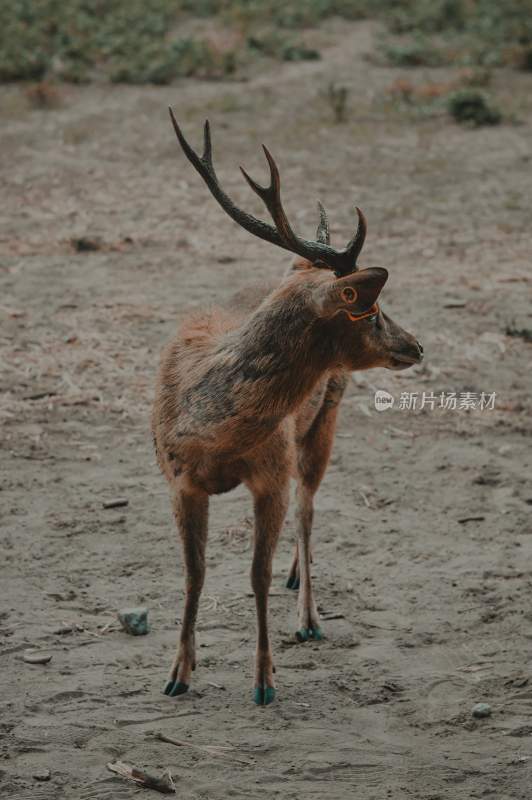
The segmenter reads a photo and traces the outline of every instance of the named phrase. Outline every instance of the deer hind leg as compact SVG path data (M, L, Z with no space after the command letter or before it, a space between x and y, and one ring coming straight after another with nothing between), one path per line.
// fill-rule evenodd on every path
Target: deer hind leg
M269 705L275 698L274 668L268 629L268 596L272 578L272 560L288 505L288 476L286 476L286 484L276 491L254 493L255 526L253 558L251 572L251 581L256 603L257 621L257 642L255 666L254 700L257 705Z
M322 638L319 617L314 599L310 567L312 562L311 537L314 510L313 505L314 496L321 482L329 460L335 433L338 406L344 391L346 382L344 376L329 381L322 405L311 427L299 444L298 463L297 510L296 514L297 536L296 554L290 572L288 582L289 588L299 589L298 604L299 627L296 633L296 639L301 643L311 638L317 640Z
M286 588L298 591L300 587L299 553L298 543L296 540L292 562L290 567L286 584ZM313 562L312 546L310 552L310 562Z
M182 541L185 567L185 604L182 625L177 649L163 693L172 697L186 692L189 688L191 673L195 668L195 626L199 602L205 575L205 552L207 537L208 515L208 495L200 490L185 490L177 489L174 499L174 513Z
M291 565L288 573L288 577L286 583L286 588L291 589L295 591L299 590L300 584L299 558L298 551L298 544L296 540L294 552Z

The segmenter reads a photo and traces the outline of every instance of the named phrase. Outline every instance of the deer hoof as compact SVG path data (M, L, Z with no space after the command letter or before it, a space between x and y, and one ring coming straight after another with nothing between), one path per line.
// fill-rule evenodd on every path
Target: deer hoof
M255 687L254 694L254 700L255 704L265 706L270 704L274 701L275 697L275 688L266 686L262 687L258 686L260 687Z
M323 639L323 633L319 627L314 628L310 627L308 628L302 628L297 631L295 635L296 639L299 643L307 642L310 638L318 641Z
M299 589L300 585L300 580L298 576L296 576L290 575L287 580L286 584L286 588L296 591Z
M163 693L168 696L173 697L186 693L189 689L189 685L179 681L175 681L169 680L163 689Z

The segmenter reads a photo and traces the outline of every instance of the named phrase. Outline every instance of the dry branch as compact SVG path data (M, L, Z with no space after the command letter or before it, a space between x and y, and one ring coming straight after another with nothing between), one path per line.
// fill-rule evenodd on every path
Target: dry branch
M211 756L224 757L229 758L242 764L250 766L253 762L249 760L240 758L231 754L236 748L232 746L206 745L199 745L170 737L160 732L156 732L148 734L161 741L180 747L188 747L199 751Z
M125 763L117 760L116 762L106 764L109 770L146 788L150 788L163 794L175 794L176 790L171 774L168 770L164 772L160 778L156 777Z

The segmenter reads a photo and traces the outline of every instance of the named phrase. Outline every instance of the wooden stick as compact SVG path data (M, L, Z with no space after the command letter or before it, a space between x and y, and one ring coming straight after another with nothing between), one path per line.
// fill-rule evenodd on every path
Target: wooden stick
M125 763L120 761L106 764L109 770L146 788L150 788L163 794L167 794L176 793L176 788L169 770L165 771L160 778L156 777Z
M212 756L227 757L240 763L247 765L253 764L253 762L249 760L240 758L231 754L230 751L234 751L236 748L232 746L200 745L170 737L160 732L154 732L153 735L158 740L180 747L187 747L198 750Z

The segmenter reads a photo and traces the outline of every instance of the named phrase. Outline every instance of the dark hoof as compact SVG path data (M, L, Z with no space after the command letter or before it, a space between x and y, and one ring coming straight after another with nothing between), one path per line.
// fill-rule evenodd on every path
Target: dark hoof
M296 591L299 590L300 585L300 581L299 577L295 576L289 576L289 577L286 583L286 588Z
M274 701L275 697L275 688L265 686L267 687L255 687L254 694L254 700L255 704L265 706L270 704Z
M163 693L168 696L173 697L186 693L189 689L189 685L178 681L172 681L168 681L163 690Z
M315 628L302 628L297 631L295 635L296 638L299 643L305 642L311 639L318 641L323 639L323 634L320 628L319 627Z

